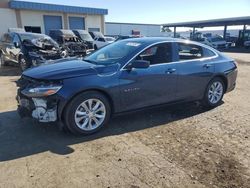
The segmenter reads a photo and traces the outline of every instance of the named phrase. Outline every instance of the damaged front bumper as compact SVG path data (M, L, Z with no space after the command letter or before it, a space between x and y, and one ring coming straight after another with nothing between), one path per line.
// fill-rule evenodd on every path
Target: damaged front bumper
M39 121L40 122L53 122L57 121L58 118L57 111L58 108L57 101L53 99L33 98L28 98L17 96L18 106L18 112L21 117L31 117Z
M16 98L18 103L18 112L21 117L31 117L39 121L40 122L54 122L58 120L58 106L60 99L59 100L60 97L56 95L57 91L59 91L62 86L61 86L54 84L43 83L22 77L17 83L18 89Z

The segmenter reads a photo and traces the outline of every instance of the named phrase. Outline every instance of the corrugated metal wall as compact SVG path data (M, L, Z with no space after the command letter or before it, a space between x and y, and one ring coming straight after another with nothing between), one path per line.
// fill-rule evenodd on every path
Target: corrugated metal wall
M106 28L106 35L116 36L117 35L132 35L132 30L135 30L140 31L141 35L151 37L165 36L167 34L160 32L161 28L161 26L160 25L156 25L144 24L146 25L140 24L133 24L115 23L107 23L105 24Z

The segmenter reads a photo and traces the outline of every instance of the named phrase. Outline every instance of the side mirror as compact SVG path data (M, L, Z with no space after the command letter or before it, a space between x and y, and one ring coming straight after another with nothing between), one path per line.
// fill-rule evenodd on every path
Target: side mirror
M17 48L19 48L20 47L18 42L14 42L14 46Z
M145 69L149 67L150 66L150 62L145 60L135 60L131 62L127 67L127 69L131 70L132 68L141 69Z

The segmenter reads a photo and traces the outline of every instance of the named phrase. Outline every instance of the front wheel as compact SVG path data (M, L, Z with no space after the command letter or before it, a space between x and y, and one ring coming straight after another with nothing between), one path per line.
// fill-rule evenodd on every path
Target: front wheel
M6 62L4 58L4 55L0 53L0 66L5 66L6 64Z
M85 135L94 133L101 129L108 121L110 117L111 110L110 109L110 105L108 99L103 95L98 92L94 92L90 91L91 92L85 92L75 97L69 104L66 108L65 112L64 117L65 124L72 133Z
M203 104L207 107L212 108L218 106L221 102L223 98L225 90L225 85L221 78L213 78L209 83L205 92L205 94L203 100Z
M24 71L29 68L29 64L25 58L24 56L20 56L19 59L19 64L21 71Z

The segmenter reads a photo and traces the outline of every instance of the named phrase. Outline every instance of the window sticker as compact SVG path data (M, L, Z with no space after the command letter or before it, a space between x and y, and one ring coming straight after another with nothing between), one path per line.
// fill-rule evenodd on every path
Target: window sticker
M131 42L129 42L125 45L130 46L137 47L141 45L141 43Z

